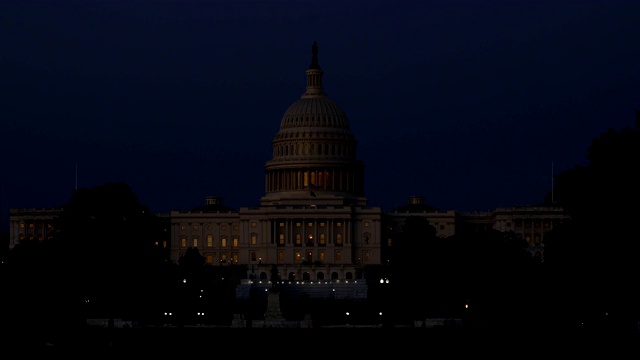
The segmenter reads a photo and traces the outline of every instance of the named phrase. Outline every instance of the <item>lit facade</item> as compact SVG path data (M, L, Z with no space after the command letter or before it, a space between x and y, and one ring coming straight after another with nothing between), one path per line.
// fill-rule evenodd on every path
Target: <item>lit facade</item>
M364 165L357 157L357 143L345 112L323 91L322 80L323 72L318 64L317 49L314 43L311 64L306 71L307 87L303 95L286 110L272 142L273 150L272 159L265 164L265 192L258 207L227 208L218 197L206 198L204 206L188 211L172 211L166 214L157 214L170 222L170 242L162 245L169 247L170 259L177 264L189 248L196 248L211 266L247 265L247 278L267 280L272 266L276 266L282 280L343 281L362 279L365 266L385 264L384 250L392 246L394 235L401 231L404 220L410 216L423 216L434 226L438 237L445 238L455 235L457 229L493 229L513 232L527 241L532 256L543 256L545 234L561 223L567 216L562 209L555 207L522 207L500 208L486 212L463 213L452 210L442 211L425 206L423 197L410 197L407 205L388 212L369 205L364 193ZM46 240L56 231L56 220L62 212L61 208L49 209L10 209L10 250L24 240Z

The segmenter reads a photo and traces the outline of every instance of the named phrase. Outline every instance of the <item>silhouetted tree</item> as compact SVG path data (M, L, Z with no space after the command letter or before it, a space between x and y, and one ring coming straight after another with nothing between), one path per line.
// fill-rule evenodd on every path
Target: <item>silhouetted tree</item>
M89 189L77 189L72 195L70 200L63 208L60 226L61 232L54 237L55 247L58 252L57 260L66 271L63 281L72 283L79 298L88 299L101 303L109 312L106 316L130 316L145 299L145 289L154 273L165 259L159 249L167 237L162 221L144 205L140 203L130 187L124 183L108 183Z
M578 308L576 316L584 318L602 318L606 312L608 319L618 318L619 326L627 329L634 328L638 315L637 304L639 299L632 285L639 274L637 256L640 246L637 240L637 221L640 217L640 173L637 169L640 162L640 129L627 128L617 131L610 129L593 140L587 151L588 165L580 165L559 174L555 179L553 202L566 210L571 217L563 226L552 231L545 242L545 261L553 270L557 283L555 287L564 291L569 307ZM546 196L546 203L552 203L551 193ZM636 125L640 124L640 112L636 112L638 120Z
M440 270L433 271L438 267L434 262L440 263L443 253L436 235L436 231L426 218L419 216L410 216L405 219L402 229L393 243L391 259L392 268L391 285L394 295L394 309L397 313L398 321L412 321L426 316L427 309L431 306L425 302L443 291L440 287L441 282L437 278L443 274ZM425 285L428 285L429 292L425 292Z

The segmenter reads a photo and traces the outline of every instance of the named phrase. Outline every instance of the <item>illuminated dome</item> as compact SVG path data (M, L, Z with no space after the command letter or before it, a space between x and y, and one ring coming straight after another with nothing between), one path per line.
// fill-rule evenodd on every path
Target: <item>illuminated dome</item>
M266 177L266 194L261 200L262 205L296 203L303 199L307 199L311 194L321 202L335 204L365 203L363 178L364 166L356 157L357 142L350 128L348 118L342 108L323 91L322 82L323 72L318 64L317 43L313 42L312 51L313 55L311 64L306 71L307 85L305 93L286 110L281 121L279 130L272 141L273 149L273 158L265 165Z

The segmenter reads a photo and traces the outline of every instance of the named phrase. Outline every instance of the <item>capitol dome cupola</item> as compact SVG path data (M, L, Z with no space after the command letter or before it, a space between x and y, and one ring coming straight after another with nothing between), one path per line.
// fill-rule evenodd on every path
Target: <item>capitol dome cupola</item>
M304 94L288 108L282 117L279 130L272 141L273 151L272 159L265 164L266 184L265 195L261 200L262 205L296 204L302 201L308 202L311 195L318 204L367 204L364 195L364 164L356 158L357 141L350 128L348 119L343 109L324 92L322 81L323 72L319 64L317 41L312 45L312 60L306 72L307 85Z

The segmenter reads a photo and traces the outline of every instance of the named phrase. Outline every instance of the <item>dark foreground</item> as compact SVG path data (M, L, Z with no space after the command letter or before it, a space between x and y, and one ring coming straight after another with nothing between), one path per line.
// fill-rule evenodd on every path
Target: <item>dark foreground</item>
M238 358L261 356L271 358L275 356L320 358L325 357L347 358L355 356L359 358L387 356L414 357L424 358L430 354L439 354L456 357L486 355L516 357L563 355L571 356L600 354L615 357L633 351L633 357L639 356L640 334L591 332L567 332L550 329L544 332L537 330L510 330L450 328L331 328L310 329L252 328L247 329L225 328L171 327L145 328L116 328L88 327L82 331L70 333L61 328L59 333L46 339L25 334L15 334L3 347L5 354L36 355L79 355L88 359L103 356L179 356L231 356Z

